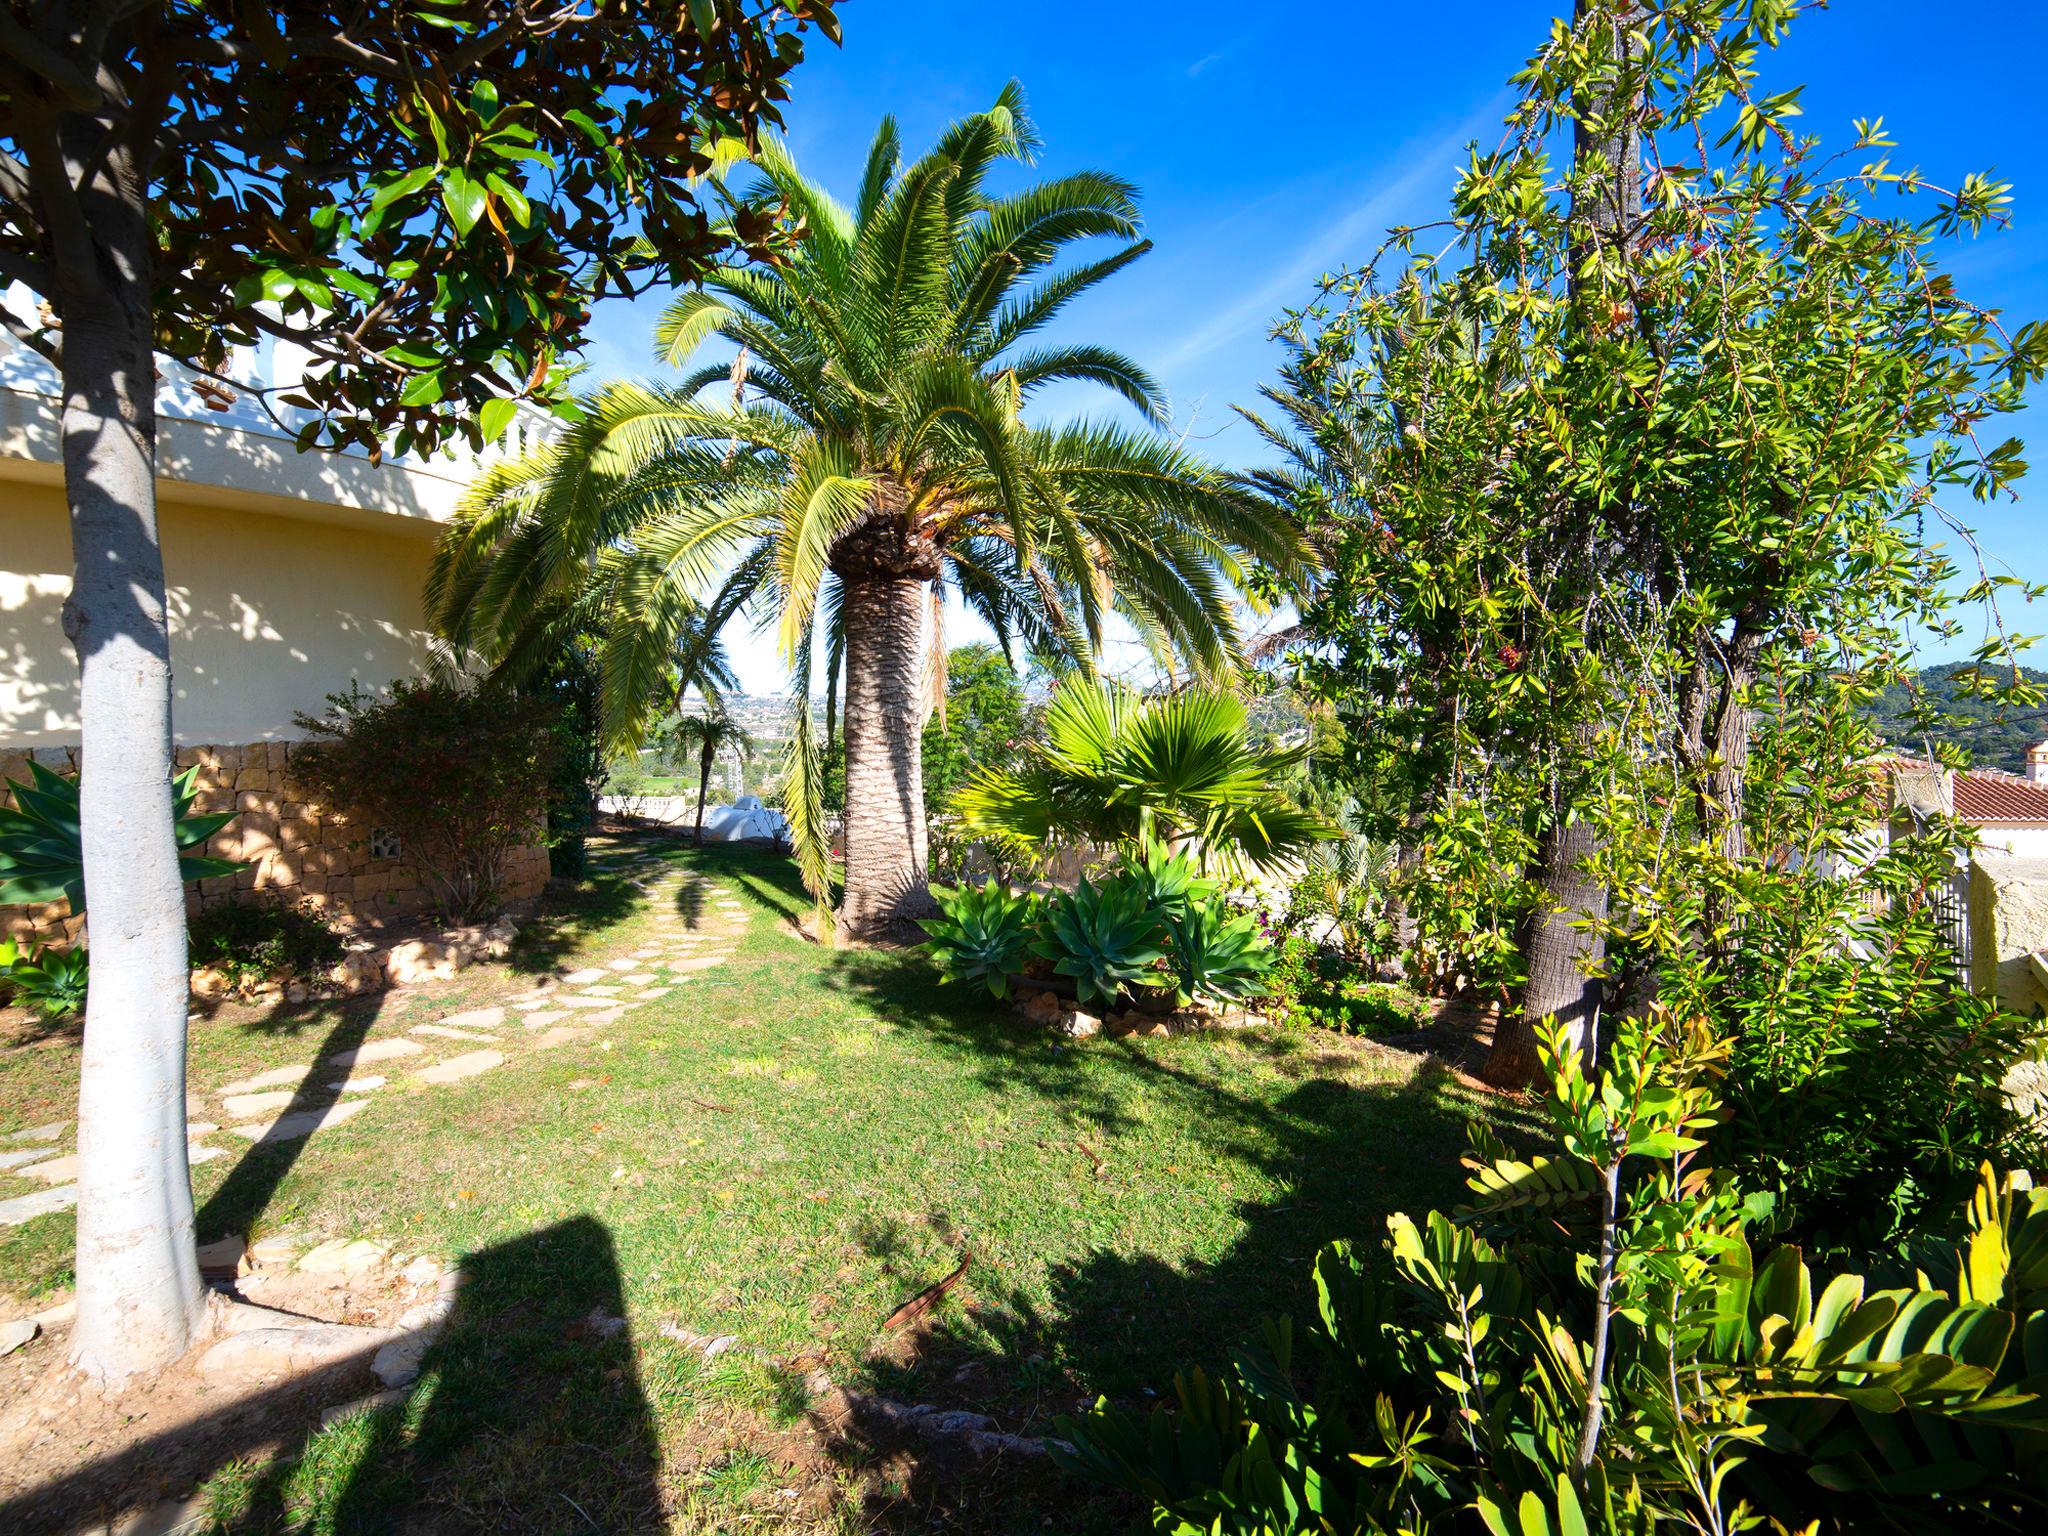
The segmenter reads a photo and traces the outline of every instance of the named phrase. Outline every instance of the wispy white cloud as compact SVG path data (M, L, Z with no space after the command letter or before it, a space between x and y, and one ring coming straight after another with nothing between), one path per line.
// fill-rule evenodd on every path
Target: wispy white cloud
M1418 198L1429 190L1446 190L1464 146L1500 117L1490 104L1411 159L1406 170L1266 268L1267 279L1176 343L1157 359L1157 368L1167 375L1229 344L1262 335L1283 308L1302 301L1307 287L1319 275L1355 261L1378 245L1378 237L1415 210Z
M1220 61L1232 51L1232 47L1226 47L1209 53L1188 66L1185 73L1189 79L1198 77L1210 66Z

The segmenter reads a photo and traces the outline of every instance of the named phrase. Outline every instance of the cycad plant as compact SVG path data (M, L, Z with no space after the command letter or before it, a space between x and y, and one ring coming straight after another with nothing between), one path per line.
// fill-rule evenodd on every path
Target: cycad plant
M677 388L617 385L588 400L585 419L558 442L481 482L441 550L429 587L430 610L449 638L495 657L517 656L537 630L575 608L604 633L608 727L621 745L637 741L655 683L678 649L745 608L775 626L792 674L796 718L786 801L807 883L822 900L829 882L811 693L821 669L828 699L844 679L847 791L842 936L870 937L929 909L920 752L947 587L1004 639L1088 670L1114 611L1157 652L1214 677L1236 657L1235 591L1248 563L1289 574L1302 564L1299 537L1280 511L1159 433L1166 406L1154 379L1128 357L1091 342L1024 348L1071 300L1143 254L1133 188L1109 174L1081 171L998 196L985 183L1000 162L1028 160L1037 142L1014 82L990 109L953 125L927 154L904 166L893 120L880 125L852 208L843 207L772 143L756 159L761 184L740 201L740 218L782 204L805 223L803 246L774 268L721 267L671 305L657 332L663 359L691 371ZM1042 388L1065 380L1096 383L1136 408L1146 424L1026 425L1023 408ZM1092 238L1115 242L1106 255L1061 266L1069 247ZM697 364L699 348L718 336L739 358Z
M1047 707L1043 739L1014 767L983 769L958 796L955 804L967 832L994 840L1026 858L1059 843L1139 843L1154 839L1192 851L1204 867L1234 874L1277 869L1297 860L1334 830L1283 796L1278 783L1307 749L1260 747L1250 740L1244 705L1229 693L1195 691L1149 699L1125 689L1074 679L1061 687Z

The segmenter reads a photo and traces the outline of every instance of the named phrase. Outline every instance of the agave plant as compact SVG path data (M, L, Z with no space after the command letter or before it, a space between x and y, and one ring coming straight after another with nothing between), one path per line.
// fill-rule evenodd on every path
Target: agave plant
M0 808L0 904L42 903L64 898L75 915L86 907L77 777L63 777L30 759L31 783L8 780L16 808ZM193 853L239 813L191 814L197 794L195 766L175 779L173 813L181 879L188 881L237 872L243 864Z
M1278 787L1281 775L1300 761L1306 748L1262 748L1251 743L1243 703L1226 693L1192 692L1150 699L1124 689L1074 679L1061 688L1047 708L1044 738L1017 767L982 770L956 798L956 809L969 830L1028 856L1058 842L1090 841L1105 844L1152 838L1189 850L1203 867L1234 874L1285 867L1334 832L1320 818L1288 801Z
M1126 847L1121 854L1117 881L1133 886L1170 922L1186 917L1190 911L1214 899L1220 893L1221 882L1201 875L1196 859L1185 849L1176 849L1154 838L1147 838L1138 848Z
M1008 996L1010 977L1022 969L1038 918L1039 898L1032 892L1015 893L992 878L979 888L967 887L951 891L933 888L942 913L924 921L929 947L940 970L942 982L983 980L994 997Z
M1180 1000L1240 1000L1263 994L1273 963L1272 951L1251 914L1233 914L1220 903L1196 905L1168 924L1169 952Z
M1164 956L1162 914L1135 884L1114 880L1097 887L1083 877L1075 891L1055 897L1046 903L1045 934L1031 946L1036 953L1054 961L1054 972L1075 978L1078 999L1084 1003L1094 998L1111 1004L1125 985L1155 985L1162 979L1154 968Z
M86 1002L89 973L89 957L84 949L61 950L51 946L19 948L12 939L0 943L0 982L11 988L16 1000L55 1020L82 1014Z

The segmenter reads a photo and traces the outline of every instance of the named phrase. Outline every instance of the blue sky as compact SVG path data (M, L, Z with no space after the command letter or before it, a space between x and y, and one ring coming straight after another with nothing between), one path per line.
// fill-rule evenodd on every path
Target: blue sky
M893 111L914 154L950 120L986 106L1007 78L1021 79L1045 143L1035 175L1096 166L1137 184L1154 252L1066 312L1061 332L1119 346L1159 375L1191 440L1225 464L1255 462L1259 446L1229 407L1254 401L1276 358L1265 333L1283 309L1308 301L1319 274L1369 258L1386 226L1438 215L1468 139L1493 143L1510 98L1503 82L1539 43L1565 0L1462 0L1459 4L1324 3L1135 5L1106 1L1002 7L916 0L845 0L843 47L816 41L793 80L787 134L800 164L849 196L879 115ZM2037 0L1846 0L1803 19L1762 70L1772 91L1805 82L1805 128L1842 143L1854 117L1881 116L1901 146L1894 158L1946 183L1991 167L2016 186L2013 229L1945 252L1963 292L2019 321L2048 317L2048 94L2037 83L2048 48L2048 6ZM1988 554L2029 579L2048 580L2048 408L2035 407L2023 423L2041 481L2018 506L1968 508ZM601 308L589 357L596 375L646 374L656 300ZM736 630L728 639L748 689L779 692L782 677L770 642ZM1072 392L1043 398L1046 412L1122 409ZM2048 614L2020 615L2020 628L2048 630Z

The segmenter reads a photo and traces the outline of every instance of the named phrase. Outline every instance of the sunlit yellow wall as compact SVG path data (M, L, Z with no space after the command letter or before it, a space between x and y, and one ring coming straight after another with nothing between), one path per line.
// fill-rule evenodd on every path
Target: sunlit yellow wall
M166 500L160 510L171 612L175 736L180 744L237 744L294 737L293 713L320 708L324 695L356 680L373 687L421 670L427 655L419 596L437 528L421 521L394 531ZM33 747L77 741L76 659L60 628L60 606L69 587L71 559L64 503L57 487L0 479L0 747Z

